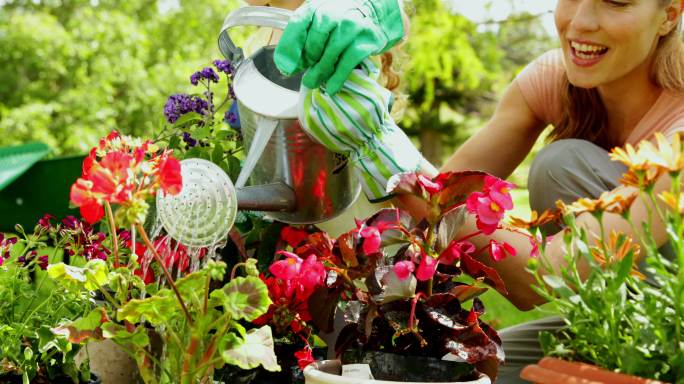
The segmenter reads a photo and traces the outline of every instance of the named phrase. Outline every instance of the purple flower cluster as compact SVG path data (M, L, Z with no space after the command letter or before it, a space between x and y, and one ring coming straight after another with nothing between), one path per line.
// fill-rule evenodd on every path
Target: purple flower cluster
M206 114L209 109L209 103L200 97L196 96L192 96L185 94L176 94L169 97L164 107L164 114L168 122L173 124L183 115L190 112L195 112L201 114Z
M213 63L214 65L219 71L229 75L233 74L234 70L232 63L228 60L214 60Z
M237 124L238 119L236 114L230 110L226 112L224 116L224 121L225 121L231 126Z
M10 257L10 251L13 245L17 243L17 238L15 237L10 238L5 236L4 234L0 232L0 267L4 262L4 261Z
M18 258L18 262L23 264L25 266L29 266L31 262L35 261L36 264L43 270L47 269L49 261L48 255L38 256L37 250L33 250L26 255L27 256L22 256Z
M195 147L197 144L197 140L193 138L192 137L189 132L183 132L183 141L190 147Z
M200 71L193 73L190 78L191 83L196 86L202 79L206 79L207 81L212 82L219 83L219 76L213 68L209 67L205 67Z
M102 244L107 236L102 232L95 232L90 224L80 221L73 216L68 216L62 220L63 227L60 232L64 236L68 239L65 245L66 252L69 256L78 255L82 255L88 260L97 259L106 260L111 251Z

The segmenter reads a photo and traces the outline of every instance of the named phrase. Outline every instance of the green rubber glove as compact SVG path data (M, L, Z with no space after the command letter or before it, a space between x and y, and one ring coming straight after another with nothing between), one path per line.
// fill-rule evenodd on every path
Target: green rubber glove
M401 40L404 34L403 20L399 0L309 0L294 13L275 51L275 64L284 75L291 75L308 69L303 78L304 85L311 89L315 89L324 84L327 93L334 94L338 92L353 69L369 56L383 53Z

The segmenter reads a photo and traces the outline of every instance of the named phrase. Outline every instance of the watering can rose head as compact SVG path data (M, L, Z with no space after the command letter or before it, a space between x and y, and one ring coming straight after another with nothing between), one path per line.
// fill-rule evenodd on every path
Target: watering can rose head
M142 223L147 213L148 205L146 200L154 196L159 188L168 194L176 195L180 192L182 185L179 161L173 157L169 150L160 150L152 142L121 135L114 130L106 137L100 140L99 145L91 149L83 164L82 175L71 187L70 200L73 205L80 208L81 215L91 224L100 220L104 215L104 211L111 203L121 206L120 214L127 223Z

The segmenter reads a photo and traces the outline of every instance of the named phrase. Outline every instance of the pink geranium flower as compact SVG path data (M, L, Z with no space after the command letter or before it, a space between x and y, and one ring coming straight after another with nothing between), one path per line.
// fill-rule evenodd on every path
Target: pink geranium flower
M443 189L443 185L441 183L437 182L436 182L421 174L417 175L418 183L431 195L432 195L439 192Z
M371 226L367 226L361 230L359 234L364 239L362 248L366 256L378 252L380 248L381 242L381 235L379 230L375 227Z
M426 254L423 254L417 271L416 276L419 281L426 281L431 279L434 275L436 271L439 261Z
M469 255L473 253L476 249L475 245L468 241L453 241L440 255L439 259L441 263L448 265L454 264L458 260L464 255Z
M277 254L286 256L286 258L275 262L269 267L269 271L277 278L284 280L290 280L295 278L299 275L301 267L303 261L300 257L293 253L285 251L278 251Z
M508 255L515 256L517 252L516 249L509 244L505 242L501 243L494 240L490 240L489 247L488 245L490 255L495 261L499 261L504 259Z
M411 261L405 260L397 262L394 266L393 269L399 280L403 281L407 279L415 269L415 264Z
M310 255L302 264L298 278L298 282L303 291L308 293L314 291L319 286L323 285L327 274L324 265L319 261L315 255Z
M515 185L511 183L492 176L485 176L484 192L489 195L490 199L505 210L509 210L513 208L513 202L510 193L511 189L515 188Z

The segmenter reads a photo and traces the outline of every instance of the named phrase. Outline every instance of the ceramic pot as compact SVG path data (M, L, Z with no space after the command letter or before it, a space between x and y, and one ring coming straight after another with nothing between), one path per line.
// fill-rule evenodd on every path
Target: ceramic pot
M342 363L338 360L324 360L312 364L306 367L304 371L305 381L306 384L398 384L399 382L392 381L372 380L349 377L344 377L340 376L342 369ZM457 381L442 383L443 384L491 384L491 380L485 374L479 373L478 379L467 381ZM410 383L406 382L402 384L423 384L416 382Z

